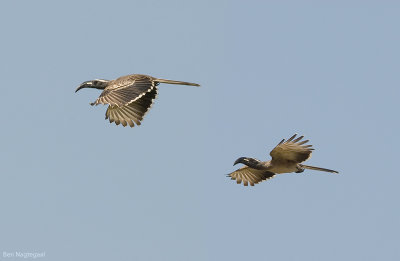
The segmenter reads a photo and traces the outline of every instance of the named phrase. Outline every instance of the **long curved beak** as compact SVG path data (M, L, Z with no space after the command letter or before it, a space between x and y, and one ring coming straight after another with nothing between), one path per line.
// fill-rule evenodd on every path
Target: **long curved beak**
M83 88L84 87L79 86L75 91L75 93L79 91L79 90Z
M95 79L97 80L87 81L83 82L75 91L76 92L83 88L93 88L103 90L107 87L108 82L110 82L109 80L99 79Z
M75 93L79 91L80 89L88 87L87 83L82 83L75 91Z
M239 158L235 161L233 165L235 165L239 163L244 163L244 160L247 158L245 157L241 157Z
M239 163L241 163L241 158L237 159L234 163L233 166Z

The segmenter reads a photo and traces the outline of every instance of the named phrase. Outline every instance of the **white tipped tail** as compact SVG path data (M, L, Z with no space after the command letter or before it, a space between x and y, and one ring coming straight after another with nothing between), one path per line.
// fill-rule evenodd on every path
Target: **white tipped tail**
M338 174L339 172L337 171L323 168L311 166L300 164L299 164L302 168L314 170L327 172L334 173Z

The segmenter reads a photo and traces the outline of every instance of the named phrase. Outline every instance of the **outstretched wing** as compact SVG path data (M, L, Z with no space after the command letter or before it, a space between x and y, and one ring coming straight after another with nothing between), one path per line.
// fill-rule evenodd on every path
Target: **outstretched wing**
M109 84L100 95L99 97L92 105L104 104L108 104L114 106L123 106L134 102L139 99L148 92L152 89L156 88L157 82L155 82L153 77L145 75L134 74L132 75L124 76L110 82Z
M106 119L109 119L110 123L115 122L117 126L121 123L124 126L130 125L130 127L134 127L134 122L136 125L140 125L142 120L144 116L150 108L153 102L157 95L157 89L155 86L136 100L124 106L110 105L106 112Z
M306 140L300 141L305 136L301 136L295 139L297 134L295 134L287 140L284 139L269 153L272 158L272 162L290 161L298 163L302 162L310 158L313 149L311 145L303 145L310 140Z
M236 180L238 185L239 184L243 181L243 186L248 186L248 182L252 186L254 186L254 184L257 184L265 180L272 178L276 174L265 170L259 170L251 168L247 166L245 166L227 175L229 178L230 176L232 180Z

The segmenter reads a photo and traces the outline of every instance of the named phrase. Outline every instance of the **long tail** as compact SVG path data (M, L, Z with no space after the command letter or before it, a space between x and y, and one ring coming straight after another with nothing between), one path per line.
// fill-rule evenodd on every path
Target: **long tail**
M179 81L164 79L155 79L156 82L164 83L169 84L186 85L193 86L200 86L199 84L187 82Z
M303 168L308 169L321 171L333 173L340 173L337 171L328 169L317 167L311 166L300 164L299 165Z

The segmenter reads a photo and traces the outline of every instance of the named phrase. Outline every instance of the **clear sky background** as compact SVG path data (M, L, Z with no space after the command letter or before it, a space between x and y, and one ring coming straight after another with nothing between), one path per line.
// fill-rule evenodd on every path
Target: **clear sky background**
M1 51L0 61L2 113L1 125L0 204L0 252L46 252L45 260L277 260L364 260L400 260L399 158L400 3L392 1L224 1L2 1L0 5ZM87 89L73 93L81 82L97 78L112 79L132 73L148 74L156 77L201 83L202 87L160 85L158 98L140 127L128 128L113 125L104 120L105 107L88 105L100 95L99 90ZM339 175L308 170L301 174L284 174L252 187L240 186L224 176L237 168L231 165L238 157L245 156L268 159L270 150L282 139L295 133L304 135L316 149L308 164L338 170Z

